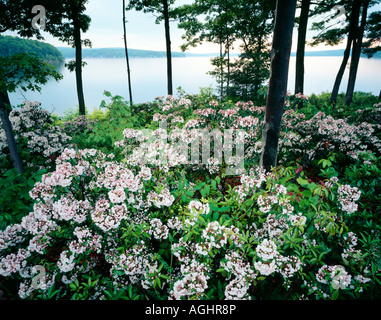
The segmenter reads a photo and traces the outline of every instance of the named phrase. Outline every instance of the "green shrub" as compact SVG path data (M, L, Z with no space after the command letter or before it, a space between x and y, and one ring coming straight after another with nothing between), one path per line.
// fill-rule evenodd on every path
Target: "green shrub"
M44 174L31 191L34 209L19 222L8 225L0 236L1 242L0 272L6 281L15 281L19 284L18 295L23 299L288 299L359 299L380 297L380 225L377 198L380 182L379 158L373 153L357 153L358 158L345 169L341 159L341 151L314 160L313 168L284 165L267 174L258 168L255 147L239 175L228 175L229 158L221 163L210 157L207 163L190 163L181 153L173 134L181 132L186 136L192 132L200 134L202 129L245 129L245 151L257 144L260 137L258 128L263 116L263 109L249 102L225 103L209 100L194 107L188 98L162 97L154 102L152 121L144 130L134 127L128 107L121 97L115 96L108 108L107 117L119 114L125 118L95 123L93 132L88 137L106 152L93 149L66 149L56 161L55 171ZM285 118L287 130L295 130L293 121L300 121L290 113ZM36 266L45 273L45 282L36 282ZM281 152L290 155L294 152L291 148ZM167 126L159 126L159 120L166 122ZM161 140L166 133L171 139ZM127 123L122 131L118 126ZM334 118L329 118L330 123L336 123Z
M9 225L21 222L21 219L29 213L33 209L32 200L29 195L29 191L33 188L36 182L40 180L42 175L47 172L46 170L42 170L30 175L28 174L19 174L16 169L10 169L4 173L0 179L0 230L4 230Z

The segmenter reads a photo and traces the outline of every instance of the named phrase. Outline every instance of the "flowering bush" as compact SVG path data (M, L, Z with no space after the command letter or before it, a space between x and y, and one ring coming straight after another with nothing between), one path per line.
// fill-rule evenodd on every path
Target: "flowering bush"
M374 134L379 125L363 122L354 124L350 124L346 119L336 119L331 116L319 111L311 118L307 120L303 113L290 109L285 111L284 117L283 130L281 134L280 145L280 153L279 158L282 164L293 160L302 159L311 161L318 155L321 157L327 156L330 152L336 152L340 157L342 164L359 160L359 155L366 150L381 155L381 140Z
M66 134L62 128L53 125L54 120L49 112L40 108L40 103L36 102L25 101L23 107L14 109L10 112L9 117L15 136L19 151L23 162L28 166L32 166L33 170L47 168L54 164L54 160L69 144L71 137ZM7 142L3 128L0 125L0 160L5 161L7 153Z
M192 149L183 148L182 140L188 146L197 139L204 140L206 131L232 129L246 132L242 137L236 134L235 141L244 141L245 153L255 153L264 110L249 102L222 104L212 99L193 109L191 100L168 97L161 99L153 115L152 130L123 129L122 140L115 142L115 149L122 148L123 159L96 149L65 149L55 161L55 169L43 175L30 191L34 209L18 223L8 225L0 234L0 276L18 281L17 295L23 299L298 299L361 298L379 292L381 251L379 217L369 214L365 188L347 181L352 171L341 177L335 169L333 158L321 159L317 166L320 175L312 181L304 169L296 175L296 166L281 167L267 174L247 159L239 175L228 176L228 166L232 153L220 161L216 155L209 155L201 162L192 162ZM233 145L225 140L221 152L230 151ZM202 152L197 148L197 159L203 158ZM370 164L375 173L378 165ZM211 140L211 149L218 143Z
M35 202L32 212L22 219L21 223L8 226L1 234L1 252L0 271L2 276L20 278L19 297L24 298L64 298L109 299L129 288L129 294L164 299L247 299L266 298L268 287L274 287L279 297L292 299L358 295L375 282L378 270L373 267L377 257L368 253L371 249L367 243L359 243L359 237L363 237L353 218L358 212L358 202L361 195L357 187L341 184L334 175L323 184L308 183L301 174L296 183L290 181L293 171L281 168L268 174L254 167L240 176L238 185L233 188L226 188L227 180L219 163L214 163L207 179L192 182L189 178L205 168L187 165L187 154L181 159L174 143L157 144L165 130L160 128L152 132L155 140L151 141L140 130L124 129L124 139L116 144L125 148L126 162L115 161L113 154L107 155L94 149L79 150L67 149L57 158L55 171L45 174L29 193ZM154 120L165 120L182 126L188 134L190 129L216 124L222 127L247 128L255 133L259 120L251 115L240 114L254 108L250 103L239 103L234 107L216 110L218 103L211 100L206 108L193 111L198 117L183 122L173 109L191 103L170 97L162 101L162 114L154 114ZM35 265L42 265L47 274L45 281L35 284ZM135 144L126 143L135 138ZM91 285L84 286L86 278ZM153 161L166 159L165 163Z
M283 298L330 298L339 288L342 295L355 295L370 286L376 276L372 267L375 257L366 253L367 246L359 243L360 234L353 233L348 227L356 218L359 195L357 188L341 184L332 177L324 186L301 182L305 190L289 182L290 171L285 169L266 174L258 169L253 169L246 175L241 176L241 184L224 195L219 189L221 182L218 176L208 184L193 185L173 170L169 175L156 168L145 167L141 169L116 162L112 158L94 149L80 150L66 149L56 161L56 170L43 176L29 194L35 201L32 212L22 219L21 223L8 226L0 235L0 274L6 277L12 276L20 279L19 297L24 298L42 298L52 294L55 298L73 298L80 293L87 299L105 299L132 284L138 296L146 295L158 298L181 299L246 299L265 298L267 287L275 284ZM33 284L33 268L40 264L46 269L47 279L44 283ZM79 284L86 280L86 275L91 275L94 285L85 296ZM209 185L202 198L196 196Z
M75 118L64 123L64 128L67 133L71 136L80 134L85 132L86 131L87 133L91 133L94 125L97 121L97 119L93 120L91 120L86 116L80 115Z

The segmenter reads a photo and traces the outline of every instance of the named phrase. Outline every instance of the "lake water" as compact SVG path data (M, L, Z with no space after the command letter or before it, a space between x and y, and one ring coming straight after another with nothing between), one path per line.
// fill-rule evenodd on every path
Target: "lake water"
M129 95L125 59L84 59L87 63L83 70L84 95L87 108L91 112L94 108L98 108L101 102L105 98L103 94L104 90L110 91L114 95L119 95L128 100ZM166 58L131 58L130 63L133 99L135 103L151 101L156 97L166 95L167 90L166 73ZM60 71L64 77L60 82L50 81L42 88L41 94L37 92L24 92L20 90L10 94L11 104L16 105L21 104L25 99L41 102L43 108L61 116L67 108L75 108L78 104L76 91L75 74L70 72L64 67ZM200 87L217 86L214 78L206 73L214 68L210 64L210 57L187 57L185 58L173 58L173 85L175 94L176 88L180 86L188 93L193 94L198 93ZM325 91L331 91L342 57L305 57L305 94L318 93ZM369 92L378 95L381 88L381 59L366 59L362 58L359 67L355 90ZM295 64L295 57L291 57L288 88L292 93L294 90ZM345 92L349 71L347 70L344 76L340 92Z

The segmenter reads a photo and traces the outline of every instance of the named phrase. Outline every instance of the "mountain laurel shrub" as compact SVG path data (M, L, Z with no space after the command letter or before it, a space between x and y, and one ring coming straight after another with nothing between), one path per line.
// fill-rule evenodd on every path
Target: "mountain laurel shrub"
M266 173L253 161L260 153L260 126L263 120L264 108L255 106L251 102L223 103L208 99L194 107L191 99L170 97L158 98L157 108L152 111L152 123L146 131L129 126L118 133L110 133L117 154L94 148L76 149L67 147L55 161L54 171L44 173L29 191L33 209L18 222L7 225L0 233L0 277L18 284L15 294L22 299L76 299L80 300L151 299L354 299L380 297L380 219L372 210L377 207L376 199L370 197L366 182L376 178L374 189L380 176L378 150L365 152L363 148L349 149L357 154L344 173L339 170L343 160L334 153L345 153L352 140L337 142L344 144L342 149L329 150L328 157L315 159L313 175L298 163L299 150L283 141L280 152L294 161ZM219 162L211 156L206 163L191 163L178 152L175 135L191 142L196 138L202 139L201 129L241 129L245 131L245 163L244 170L235 175L228 175L229 158ZM289 136L296 127L285 115L285 129ZM117 97L112 99L121 113L121 99ZM377 176L373 177L364 175L369 168ZM316 137L311 125L311 142ZM358 164L360 158L368 162ZM355 178L360 169L361 177ZM318 134L330 134L324 130Z

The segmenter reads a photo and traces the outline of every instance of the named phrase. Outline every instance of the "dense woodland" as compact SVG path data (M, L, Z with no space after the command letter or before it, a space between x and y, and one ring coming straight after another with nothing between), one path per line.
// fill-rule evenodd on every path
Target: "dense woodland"
M46 9L45 30L74 48L75 57L65 65L76 74L78 105L63 117L50 114L37 102L26 101L22 106L14 106L7 93L17 89L38 90L50 79L59 81L62 77L52 65L24 51L0 57L0 299L17 300L339 300L379 299L381 295L381 188L381 96L354 91L361 53L371 58L381 50L380 12L375 10L380 1L359 0L301 1L292 0L264 1L196 0L180 7L175 0L141 0L121 1L121 12L112 13L120 17L125 43L126 72L129 90L128 99L106 89L99 108L88 114L82 87L83 47L91 46L91 39L83 39L83 35L91 26L91 17L85 14L87 0L65 0L55 3L42 0L38 3ZM167 95L143 104L134 104L129 66L128 25L125 17L131 9L153 15L165 33ZM173 90L170 20L175 20L184 31L184 49L207 42L218 43L221 52L211 60L219 88L201 88L197 95ZM347 44L331 92L306 96L303 91L307 24L312 17L319 18L312 25L318 32L311 44ZM21 37L43 39L38 28L30 28L33 0L0 0L0 32L14 31ZM286 91L293 32L297 32L295 91ZM337 92L347 66L349 74L346 92ZM240 45L241 54L232 60L231 49Z
M0 36L0 57L4 57L19 53L29 53L37 55L37 57L44 61L52 63L63 62L64 58L62 54L58 49L51 45L47 43L36 40L24 39L16 37L8 36Z
M125 58L125 52L124 48L83 48L83 58ZM129 57L134 58L132 57L147 58L166 58L166 53L162 51L154 51L148 50L132 49L128 48ZM75 58L75 49L73 48L61 47L56 48L61 52L64 58L71 59ZM172 57L185 57L187 54L180 52L174 52Z

